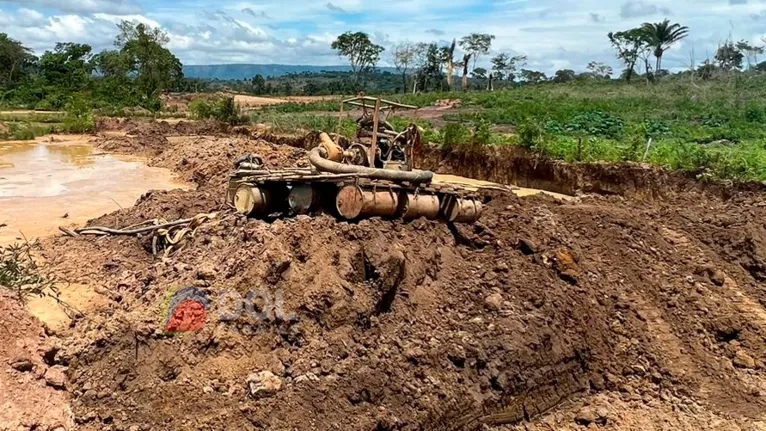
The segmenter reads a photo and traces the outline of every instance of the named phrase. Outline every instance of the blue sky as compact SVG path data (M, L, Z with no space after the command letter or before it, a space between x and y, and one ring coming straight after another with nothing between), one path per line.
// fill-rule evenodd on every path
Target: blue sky
M589 61L603 61L618 67L606 37L607 32L632 28L646 21L660 21L666 17L690 26L691 36L669 51L662 65L674 69L688 67L692 55L697 63L713 55L719 43L729 38L763 44L759 39L766 38L766 0L584 0L575 2L563 0L389 0L381 1L359 0L79 0L0 0L0 30L23 42L39 54L60 41L90 43L96 51L110 47L116 33L116 23L122 20L137 20L165 29L170 37L169 47L185 64L258 63L309 64L316 65L345 64L329 48L333 39L345 30L365 31L378 43L388 48L401 41L448 43L454 37L459 38L471 32L495 34L492 53L504 52L528 55L530 67L549 73L561 68L583 70ZM380 64L391 65L390 58L385 53ZM484 56L478 63L486 64L489 56Z

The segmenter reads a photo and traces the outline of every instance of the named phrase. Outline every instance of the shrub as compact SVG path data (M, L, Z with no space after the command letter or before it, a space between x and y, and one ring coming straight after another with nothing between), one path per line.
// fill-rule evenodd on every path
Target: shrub
M460 123L448 123L441 131L441 142L444 149L451 149L462 144L469 142L471 137L471 132Z
M745 113L745 118L748 122L755 123L762 123L766 122L766 108L753 104L746 108Z
M542 142L543 130L536 122L530 121L526 121L518 128L519 144L523 147L529 149L537 147Z
M574 117L569 124L566 125L566 129L571 132L583 132L591 135L605 137L615 139L619 138L622 133L624 125L622 120L607 113L599 111L592 111L579 114Z
M234 101L234 97L210 97L208 98L202 97L193 101L188 105L193 118L198 119L212 119L232 125L246 124L250 119L246 116L242 116L240 107Z
M491 145L493 139L492 124L484 119L481 119L473 124L472 142L474 145L485 146Z
M80 94L75 94L70 99L66 106L66 114L64 118L64 130L68 132L77 133L84 133L93 131L95 126L93 112L85 97Z

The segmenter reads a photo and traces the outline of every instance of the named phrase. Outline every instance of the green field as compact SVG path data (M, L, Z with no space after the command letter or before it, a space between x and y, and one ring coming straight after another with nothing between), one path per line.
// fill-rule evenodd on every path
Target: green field
M670 77L654 84L607 82L529 85L492 92L429 93L417 95L390 95L384 97L420 107L432 106L438 99L462 99L462 108L445 112L436 127L431 120L413 118L424 129L427 140L449 148L464 145L520 145L535 153L571 162L628 161L652 163L673 170L688 171L704 179L766 180L766 76L740 74L727 81L693 81L679 77ZM275 125L281 131L296 129L337 129L338 119L327 117L326 111L337 110L337 102L324 101L305 104L290 103L267 108L253 114L253 121ZM347 134L353 133L353 123L343 120L340 132ZM393 121L400 126L409 120L401 117Z

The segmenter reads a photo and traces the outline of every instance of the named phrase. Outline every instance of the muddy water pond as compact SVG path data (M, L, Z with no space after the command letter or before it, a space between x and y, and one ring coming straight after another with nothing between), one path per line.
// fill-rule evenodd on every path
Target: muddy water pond
M41 137L34 141L0 141L0 245L57 233L59 226L79 226L88 220L124 207L132 206L141 195L150 190L163 190L189 187L165 169L146 166L145 160L135 157L101 153L91 145L89 136L64 135Z

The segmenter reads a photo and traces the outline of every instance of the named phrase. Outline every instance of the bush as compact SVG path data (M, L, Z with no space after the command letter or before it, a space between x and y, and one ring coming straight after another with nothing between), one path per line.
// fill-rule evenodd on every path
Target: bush
M485 146L491 145L493 140L492 124L485 120L481 119L473 125L473 131L472 142L474 145Z
M526 121L518 128L519 144L523 147L529 149L535 148L542 142L543 130L537 122L530 121Z
M81 94L75 94L70 99L66 106L66 115L64 118L64 131L75 133L84 133L93 131L95 126L93 112L85 96Z
M249 117L241 115L241 109L234 101L233 97L202 97L193 101L188 105L193 118L198 119L213 119L231 125L237 125L249 123Z
M745 118L748 122L755 123L762 123L766 122L766 108L754 104L747 107L745 111Z
M471 136L471 132L460 123L448 123L441 131L441 142L444 149L451 149L462 144L469 143Z
M566 127L567 131L572 132L584 132L591 135L605 137L615 139L619 138L622 133L624 125L622 120L607 113L599 111L591 111L576 115Z

